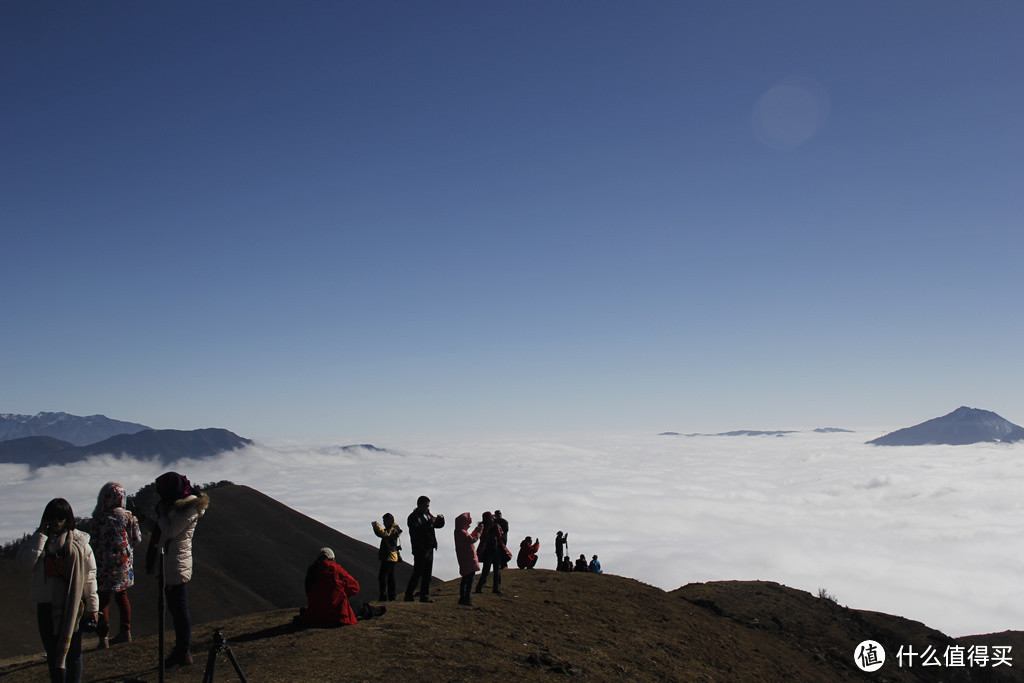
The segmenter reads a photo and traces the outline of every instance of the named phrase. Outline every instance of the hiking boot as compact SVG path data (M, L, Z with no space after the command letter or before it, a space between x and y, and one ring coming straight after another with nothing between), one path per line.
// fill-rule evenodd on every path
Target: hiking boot
M502 591L498 588L494 588L492 591L492 593L498 595L502 595Z
M408 595L405 595L404 600L406 602L412 602L415 600L414 596L410 595L406 594Z
M131 635L130 631L122 631L117 635L110 639L110 645L114 645L124 643L131 643L132 641Z
M472 606L472 601L471 597L466 596L468 597L460 597L458 604L461 605L468 606Z
M419 601L423 603L433 603L434 601L433 599L428 596L423 596L419 598Z
M106 650L109 646L108 638L105 636L101 636L98 641L97 648L99 650Z
M193 662L191 654L188 650L179 651L178 649L173 649L170 655L165 660L164 664L166 669L176 666L187 666L192 664Z

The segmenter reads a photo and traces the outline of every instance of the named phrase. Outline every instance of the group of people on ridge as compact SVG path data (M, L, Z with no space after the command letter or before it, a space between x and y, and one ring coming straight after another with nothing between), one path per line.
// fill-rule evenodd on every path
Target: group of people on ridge
M593 555L591 561L588 563L584 554L581 554L574 564L566 552L568 547L568 534L558 530L555 540L555 545L557 561L556 568L558 571L569 572L578 572L603 573L597 555Z
M131 607L127 592L134 584L134 548L142 542L141 519L128 509L126 487L112 480L101 487L89 526L90 534L76 528L76 519L68 500L56 497L45 506L38 529L20 546L15 561L31 572L31 596L37 604L37 620L52 682L79 681L82 675L82 631L95 628L101 649L131 641ZM154 481L158 497L146 560L146 573L153 573L163 553L164 596L175 628L175 646L165 661L166 666L191 664L191 624L187 587L192 575L192 541L196 524L209 507L209 497L176 472L167 472ZM492 572L491 592L501 595L501 573L513 556L507 545L509 525L499 510L484 513L474 528L471 514L465 511L455 519L454 540L461 578L459 605L472 605L472 593L482 593ZM305 626L330 626L355 624L358 619L383 614L384 608L364 605L357 611L349 600L359 592L359 582L339 565L331 548L321 548L304 581L308 604L296 621ZM433 602L430 593L434 553L438 547L435 530L445 527L445 516L430 513L430 498L421 495L407 522L413 557L413 572L405 588L404 601ZM380 602L396 600L395 568L402 559L400 538L404 532L389 512L371 528L380 539L378 585ZM522 570L536 567L540 542L528 536L521 543L516 565ZM555 538L559 567L572 561L563 556L569 536L560 531ZM575 571L601 572L596 554L589 566L581 554ZM111 636L109 606L116 603L120 618L116 634Z
M51 682L80 681L82 674L82 630L95 628L101 648L131 641L131 607L127 591L134 583L134 549L142 540L139 518L127 509L127 492L121 483L110 481L101 488L89 525L90 534L78 528L72 507L66 499L54 498L45 506L38 529L18 548L16 563L31 572L30 595L37 604L37 624L46 655ZM184 476L170 471L155 480L158 497L146 568L151 573L162 546L168 560L164 584L167 603L175 628L176 644L166 662L168 666L191 663L191 625L186 588L192 574L192 536L197 522L210 502L205 493L195 490ZM109 603L116 603L119 614L119 630L110 637Z

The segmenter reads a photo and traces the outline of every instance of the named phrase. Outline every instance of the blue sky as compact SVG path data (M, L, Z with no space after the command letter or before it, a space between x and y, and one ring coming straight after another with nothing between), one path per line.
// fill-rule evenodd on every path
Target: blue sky
M314 2L38 3L18 0L0 5L0 227L3 247L0 412L102 414L165 428L225 427L247 436L375 439L394 434L501 434L592 430L695 431L742 428L903 427L970 404L1024 423L1021 296L1024 199L1023 3L1022 2Z

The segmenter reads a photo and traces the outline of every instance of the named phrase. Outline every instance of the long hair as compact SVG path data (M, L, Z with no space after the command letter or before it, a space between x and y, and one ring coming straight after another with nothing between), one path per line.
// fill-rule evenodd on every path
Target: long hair
M46 506L43 512L41 520L41 525L50 520L66 520L66 525L65 529L69 531L75 529L75 517L71 506L69 502L62 498L53 498Z

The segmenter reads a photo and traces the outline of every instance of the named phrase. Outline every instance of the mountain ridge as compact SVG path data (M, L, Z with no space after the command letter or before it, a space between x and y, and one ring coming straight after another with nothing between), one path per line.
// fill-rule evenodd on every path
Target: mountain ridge
M103 415L77 416L62 412L40 412L33 416L8 413L0 414L0 442L35 436L51 437L78 446L84 446L101 441L120 434L129 434L152 428L141 424L112 419Z
M0 442L0 463L26 464L34 469L50 465L62 465L83 460L94 455L111 454L116 456L149 459L157 457L165 464L186 458L204 458L252 445L253 441L221 428L206 428L189 431L177 430L146 430L130 434L119 434L99 442L83 446L78 446L46 436L35 436Z
M1024 439L1024 429L991 411L961 406L955 410L943 416L931 419L913 426L899 429L867 442L872 445L881 446L951 445L967 445L977 443L1009 443Z

